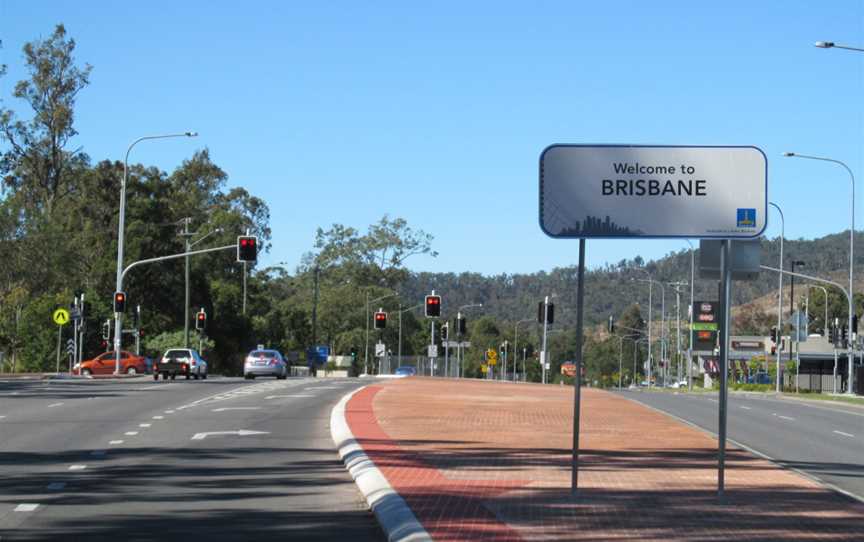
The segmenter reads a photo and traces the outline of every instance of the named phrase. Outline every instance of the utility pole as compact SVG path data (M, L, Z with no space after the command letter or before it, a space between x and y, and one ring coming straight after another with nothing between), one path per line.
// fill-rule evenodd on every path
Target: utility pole
M189 311L190 301L190 255L185 257L185 298L184 307L184 347L189 348L189 327L190 315ZM179 235L184 238L185 248L186 253L190 252L190 240L194 233L189 232L189 226L192 219L190 216L183 219L184 230Z
M314 270L313 304L312 313L312 348L316 348L317 344L317 308L319 300L319 291L320 269L319 265L316 263ZM244 279L245 281L245 274ZM245 301L245 294L244 299Z
M548 356L547 351L547 338L548 318L549 296L545 296L544 303L543 334L541 356L541 378L542 384L545 384L547 379L546 374L546 365Z
M136 305L136 328L135 332L136 336L136 355L140 355L140 340L141 318L141 309L140 305Z

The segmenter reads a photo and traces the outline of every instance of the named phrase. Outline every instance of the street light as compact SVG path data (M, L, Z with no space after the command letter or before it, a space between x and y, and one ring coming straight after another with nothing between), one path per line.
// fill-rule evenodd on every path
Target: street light
M190 256L185 256L185 293L184 316L184 344L185 348L189 348L189 328L190 282ZM185 252L190 252L193 247L203 241L210 236L217 233L222 233L223 228L217 228L209 232L195 241L190 243L190 238L198 234L198 232L189 232L189 225L192 219L188 217L183 219L184 225L184 231L179 234L185 238Z
M514 354L514 360L513 381L516 382L516 361L515 357L518 350L518 326L523 323L533 322L535 319L530 318L517 321L514 327L514 346L513 350ZM526 375L525 370L524 355L523 358L523 375Z
M157 139L162 139L180 137L196 137L198 132L188 132L141 137L132 142L127 149L124 161L124 168L121 186L118 232L118 247L116 277L116 292L122 291L122 278L124 255L124 238L125 222L126 190L128 175L128 161L129 155L133 147L141 141ZM120 363L122 335L122 317L121 313L115 313L115 335L114 339L115 357L115 369L114 374L119 374L120 370Z
M850 176L851 186L851 200L850 204L851 210L850 242L849 259L849 291L848 326L850 337L850 341L848 369L848 385L847 394L852 394L853 373L852 352L852 331L853 307L852 300L854 296L853 289L854 240L855 218L855 179L854 174L847 164L839 160L825 157L798 154L791 152L785 152L784 156L828 162L836 164L844 168Z
M651 285L656 284L660 286L662 299L661 304L661 363L663 362L665 347L666 349L665 316L665 288L662 283L652 278L649 272L643 269L637 269L644 272L648 275L649 279L633 279L637 281L649 283L649 361L651 360L650 337L652 301L652 296ZM649 372L648 370L649 385L650 387L651 365L649 362ZM663 371L665 386L665 370Z
M829 49L833 48L864 52L864 49L850 46L840 45L833 42L827 41L817 41L814 45L815 47L825 49Z
M366 331L365 342L364 365L364 374L368 374L368 365L369 343L370 322L369 321L369 307L370 303L374 303L381 300L398 295L399 293L395 292L370 300L369 297L369 292L367 289L366 294Z
M693 322L695 309L694 304L695 270L695 250L694 246L690 240L684 239L690 247L691 263L690 294L690 321L688 347L688 368L687 372L688 382L688 391L692 391L692 370Z
M779 273L778 296L777 340L776 357L776 374L775 381L776 391L779 395L781 391L780 379L781 371L781 352L780 343L782 335L782 308L783 268L783 250L785 234L785 218L781 208L775 202L769 202L779 213L781 220L780 253L779 258L779 263L778 268L782 271Z

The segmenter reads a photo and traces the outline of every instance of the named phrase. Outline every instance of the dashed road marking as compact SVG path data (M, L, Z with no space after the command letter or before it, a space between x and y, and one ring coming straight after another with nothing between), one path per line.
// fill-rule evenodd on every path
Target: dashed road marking
M158 415L154 416L151 418L155 420L160 420L164 419L164 416Z
M52 408L56 407L61 406L65 403L61 402L57 402L59 403L55 403L48 405L48 408Z
M147 428L151 427L151 424L149 423L143 423L139 424L139 427L143 428Z
M741 409L751 410L751 407L744 406L740 406Z
M128 431L124 433L126 434L124 435L129 436L133 436L138 435L138 431Z
M61 490L65 488L66 484L65 482L51 482L46 488L46 489L54 491Z
M17 506L14 510L16 512L34 512L39 506L39 504L31 503L22 503Z
M846 437L853 438L855 437L855 435L840 431L836 430L835 430L832 432Z
M175 413L175 410L166 410L165 413L167 414L171 414Z
M293 394L291 395L275 395L265 396L265 400L280 398L311 398L316 396L312 394Z
M790 421L795 421L795 418L790 417L782 415L778 415L779 418Z
M224 407L220 408L210 410L213 412L221 412L233 410L258 410L262 407Z
M79 471L87 469L87 465L80 464L76 464L74 465L70 465L68 469L68 470L73 471Z
M125 442L122 440L111 440L110 442L109 440L109 445L117 445L122 444Z

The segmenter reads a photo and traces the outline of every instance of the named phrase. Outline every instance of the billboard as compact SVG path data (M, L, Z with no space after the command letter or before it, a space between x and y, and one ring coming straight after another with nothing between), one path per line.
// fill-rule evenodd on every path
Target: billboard
M759 237L766 227L767 207L767 159L760 149L749 146L553 145L543 151L540 158L539 220L541 228L547 235L557 238L752 238Z

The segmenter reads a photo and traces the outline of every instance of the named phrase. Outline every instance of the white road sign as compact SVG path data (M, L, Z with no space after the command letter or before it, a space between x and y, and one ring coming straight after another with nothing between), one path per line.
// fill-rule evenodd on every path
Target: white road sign
M437 345L429 345L428 348L428 357L432 358L436 358L438 355L438 350Z
M540 160L540 226L547 235L558 238L626 238L630 237L757 238L766 228L767 202L767 159L759 148L747 146L731 147L604 145L552 145L543 151Z
M375 348L375 356L378 357L382 357L385 355L386 351L386 347L384 343L376 343Z

